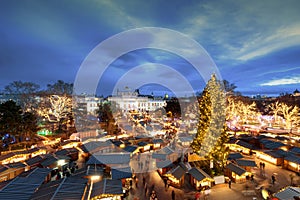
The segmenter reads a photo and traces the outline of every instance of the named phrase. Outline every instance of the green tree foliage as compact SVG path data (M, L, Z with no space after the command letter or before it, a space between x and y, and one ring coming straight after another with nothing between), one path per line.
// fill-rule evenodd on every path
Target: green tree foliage
M117 125L116 124L115 117L118 111L118 110L117 106L115 102L104 102L99 105L98 116L100 123L101 125L102 123L102 128L104 128L107 132L108 134L113 135L118 134L119 130Z
M17 105L14 101L11 100L0 104L0 126L1 132L8 133L13 135L17 135L20 131L20 126L22 119L22 111L21 106Z
M14 136L19 140L23 137L23 141L27 136L27 138L31 138L36 132L38 130L37 121L37 115L32 112L23 112L20 106L15 103L15 102L11 100L0 104L0 132L10 134Z

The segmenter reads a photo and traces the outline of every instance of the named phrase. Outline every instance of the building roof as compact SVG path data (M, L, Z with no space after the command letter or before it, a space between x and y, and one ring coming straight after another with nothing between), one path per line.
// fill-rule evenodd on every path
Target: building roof
M240 140L239 139L236 143L236 144L245 148L247 148L253 150L255 149L253 145L247 142Z
M283 159L294 163L300 164L300 157L295 155L291 155L287 156Z
M132 152L131 153L135 151L138 147L136 146L128 145L130 146L126 146L124 149L124 151L128 152Z
M236 174L240 176L244 174L246 171L246 170L237 165L233 163L229 163L226 167L228 169L229 169Z
M81 178L75 177L66 177L62 179L57 181L50 182L41 186L31 197L30 199L33 200L41 200L50 199L57 200L64 199L81 200L85 194L85 190L87 183L88 179Z
M40 155L38 155L36 156L26 160L25 163L30 166L40 163L43 159L44 161L44 157Z
M294 147L292 148L288 151L295 153L296 154L300 154L300 148L298 147Z
M86 172L86 176L96 176L94 175L98 176L102 176L103 174L103 167L100 167L96 165L88 165L87 168Z
M164 160L156 162L156 164L157 168L158 168L173 167L174 165L172 161L168 160Z
M27 176L23 177L21 176L17 177L10 182L0 190L0 199L11 200L19 199L22 200L26 200L30 199L30 197L41 185L44 181L45 179L51 171L51 169L40 168L36 168L30 172Z
M58 161L58 158L53 156L52 154L51 156L46 158L45 160L41 162L41 164L43 167L47 167Z
M131 167L128 167L124 168L113 168L111 172L112 178L114 180L118 179L131 178L132 176L132 174Z
M80 146L81 149L86 153L92 153L96 151L104 148L113 146L113 143L109 140L105 141L93 141L83 144L85 145Z
M148 142L140 141L142 142L138 142L138 146L144 146L148 145Z
M286 145L280 142L278 142L271 140L266 139L262 139L261 138L260 143L264 145L265 148L270 149L275 149L279 148L283 146L287 146Z
M243 155L240 153L230 153L228 157L228 160L233 160L243 158Z
M14 162L16 163L10 163L5 165L8 166L10 168L24 168L27 166L23 163L19 162Z
M2 161L14 156L15 155L17 155L15 153L11 152L3 155L0 155L0 161Z
M274 158L280 158L284 157L284 156L275 151L263 151L263 153L268 155Z
M169 174L173 175L176 179L180 179L185 173L185 171L182 167L178 165L177 167L173 168L166 173Z
M189 142L193 141L193 138L189 136L185 137L180 137L178 138L179 142Z
M167 159L167 154L163 153L155 153L155 151L152 155L153 160L154 159L165 160Z
M194 167L192 168L188 171L191 176L194 177L197 181L201 181L206 178L212 179L210 176L201 169L196 167Z
M121 180L116 180L104 179L101 181L93 184L93 186L91 195L91 199L92 198L105 194L122 195L123 193L122 184Z
M7 166L0 165L0 173L5 171L9 168Z
M274 197L278 198L280 200L294 200L294 196L299 197L300 197L300 188L298 187L288 187L284 189L275 194Z
M95 154L91 156L91 157L86 164L128 164L130 161L130 153L122 153L118 152L120 153L115 153L99 154Z
M256 161L251 160L237 159L236 161L237 165L247 167L256 167L257 166L255 162Z
M160 144L164 143L164 140L163 139L154 139L152 140L153 144L162 143Z

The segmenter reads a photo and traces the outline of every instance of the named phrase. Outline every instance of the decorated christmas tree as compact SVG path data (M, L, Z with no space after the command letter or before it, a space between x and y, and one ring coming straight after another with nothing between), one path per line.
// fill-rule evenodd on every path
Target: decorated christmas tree
M208 160L213 160L223 167L226 161L228 154L228 148L226 148L224 144L228 140L228 136L225 129L226 103L226 98L224 88L222 82L218 81L214 73L211 78L208 82L205 88L199 101L199 119L198 123L197 132L191 145L191 146L195 153Z

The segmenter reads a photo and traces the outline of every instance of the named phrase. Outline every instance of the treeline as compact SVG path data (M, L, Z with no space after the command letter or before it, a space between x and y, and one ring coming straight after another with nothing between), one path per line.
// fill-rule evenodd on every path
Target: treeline
M69 131L70 127L74 127L74 117L72 107L72 98L73 84L59 80L53 84L47 84L47 88L42 90L38 84L30 82L15 81L4 87L1 95L0 114L0 132L2 148L5 148L12 144L20 142L26 142L34 140L34 138L38 130L45 128L53 132L65 132Z

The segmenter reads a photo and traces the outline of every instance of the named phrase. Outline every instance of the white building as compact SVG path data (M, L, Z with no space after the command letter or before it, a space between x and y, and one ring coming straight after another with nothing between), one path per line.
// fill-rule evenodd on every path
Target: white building
M166 106L166 101L162 99L157 99L147 96L139 96L138 92L134 91L135 92L129 91L118 91L116 96L114 96L108 97L108 101L115 102L122 111L128 111L132 110L143 111L154 111L165 106Z
M103 100L103 98L92 96L80 95L82 96L76 96L76 100L78 105L80 105L81 109L83 109L88 113L86 114L95 115L98 109L99 109L99 105Z

